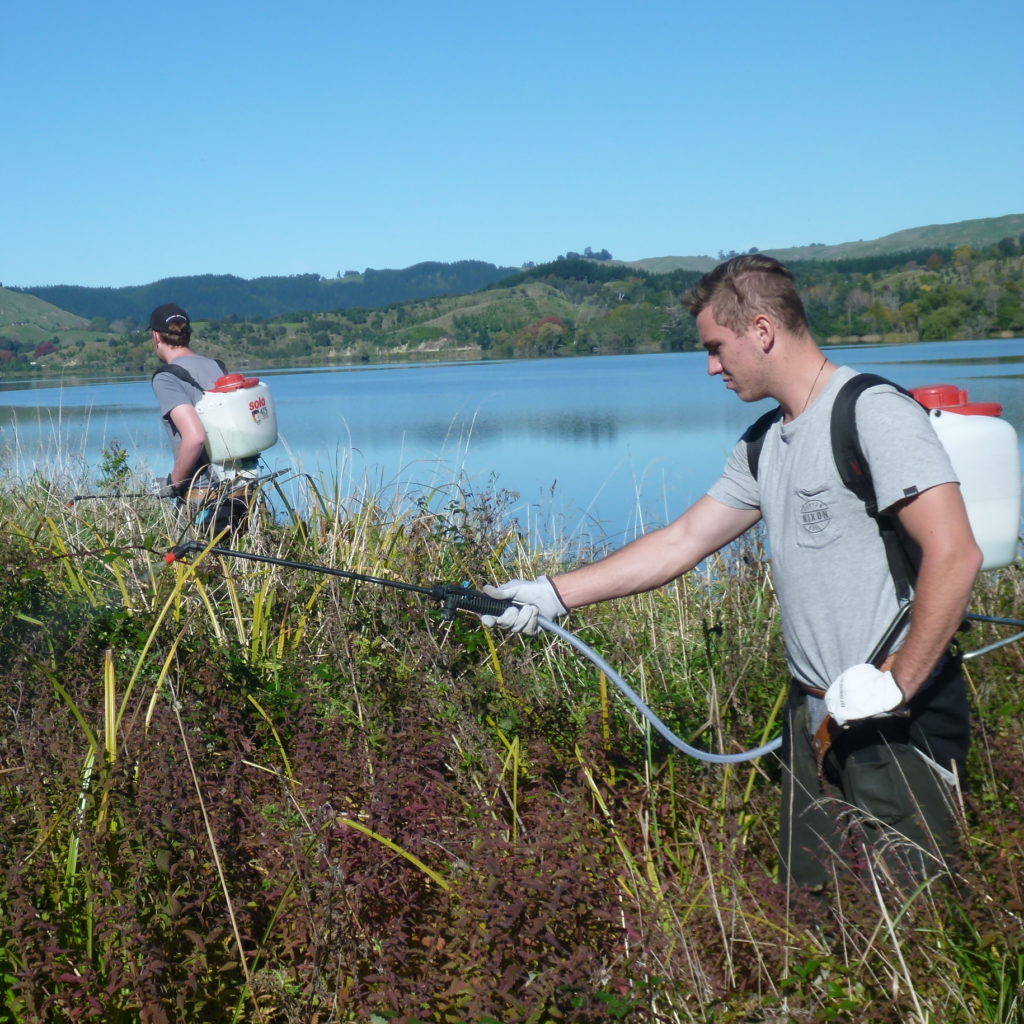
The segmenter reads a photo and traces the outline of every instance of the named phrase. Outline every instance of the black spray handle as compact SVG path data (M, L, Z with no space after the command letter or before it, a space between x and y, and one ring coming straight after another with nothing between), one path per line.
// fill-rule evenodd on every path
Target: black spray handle
M510 599L495 598L476 590L469 588L468 585L439 584L430 588L429 597L442 603L442 611L445 618L452 619L458 610L468 611L478 615L500 616L513 603Z

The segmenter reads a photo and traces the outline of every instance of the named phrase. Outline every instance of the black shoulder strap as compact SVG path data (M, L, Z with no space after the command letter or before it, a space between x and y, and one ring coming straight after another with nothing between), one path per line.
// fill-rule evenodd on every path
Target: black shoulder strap
M879 512L869 464L860 445L855 410L857 399L866 389L880 385L887 385L908 396L908 391L888 379L875 374L863 373L853 377L842 386L833 405L830 428L834 460L841 480L864 504L867 514L875 520L882 540L898 597L902 601L908 601L912 594L912 583L916 578L916 570L903 542L894 516Z
M153 373L151 379L155 379L158 374L163 373L170 373L185 382L190 384L201 392L206 392L186 369L175 362L171 362L158 367ZM226 366L222 360L216 359L215 361L220 369L222 374L226 373Z
M742 440L746 442L747 448L747 458L749 470L754 479L757 480L759 460L766 433L778 414L781 407L777 406L757 419L745 432L742 436Z
M162 373L169 373L183 381L191 385L200 391L205 391L187 370L175 363L169 363L163 365L155 370L152 375L151 380L155 380L158 375Z
M870 468L861 448L856 423L855 408L858 398L866 389L880 385L887 385L904 394L910 395L904 388L879 375L861 372L842 385L833 405L830 426L834 460L843 484L865 503L869 515L876 517L878 513Z

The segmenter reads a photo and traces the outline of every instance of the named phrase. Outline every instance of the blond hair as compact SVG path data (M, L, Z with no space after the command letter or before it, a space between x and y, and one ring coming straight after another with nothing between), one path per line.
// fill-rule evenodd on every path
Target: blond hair
M803 303L797 291L792 274L783 264L771 257L758 253L737 256L719 265L702 277L686 296L687 307L695 317L708 306L713 307L714 321L741 335L758 314L767 314L792 334L809 334L809 327Z

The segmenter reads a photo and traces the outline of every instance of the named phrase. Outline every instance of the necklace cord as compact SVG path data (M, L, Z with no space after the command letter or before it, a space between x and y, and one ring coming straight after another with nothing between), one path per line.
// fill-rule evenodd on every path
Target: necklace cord
M801 411L801 415L806 411L812 395L824 369L824 368L828 361L828 356L825 355L809 390Z

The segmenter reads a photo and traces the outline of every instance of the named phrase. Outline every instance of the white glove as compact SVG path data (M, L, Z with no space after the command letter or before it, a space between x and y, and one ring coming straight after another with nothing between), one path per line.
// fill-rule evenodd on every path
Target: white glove
M827 709L836 723L842 727L851 722L891 712L905 704L905 697L890 672L883 672L869 664L858 664L844 671L828 688L824 698Z
M499 616L482 615L480 620L485 626L492 627L496 626L518 633L533 635L539 631L538 617L554 620L568 613L548 576L541 576L532 581L512 580L499 587L485 585L482 591L492 597L510 600L515 602Z
M184 486L172 484L170 475L165 478L157 478L153 483L153 490L156 497L162 498L179 497Z

